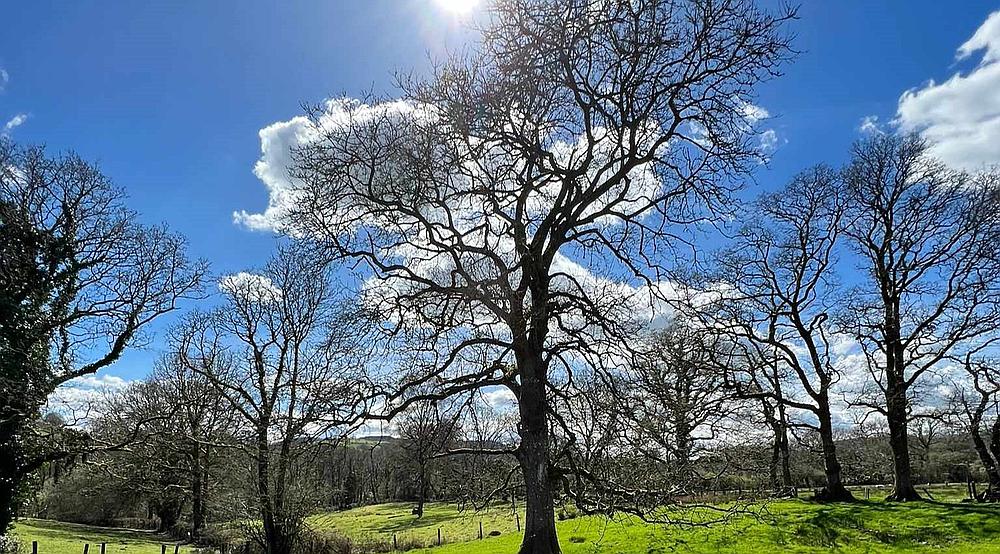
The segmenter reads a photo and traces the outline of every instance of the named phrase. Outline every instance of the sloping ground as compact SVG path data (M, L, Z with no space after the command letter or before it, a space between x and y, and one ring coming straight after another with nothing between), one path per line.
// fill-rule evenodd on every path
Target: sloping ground
M877 552L924 552L1000 554L1000 507L949 503L886 504L877 501L831 506L798 501L781 501L759 508L753 514L735 517L727 523L708 527L683 528L644 524L633 518L608 519L595 517L584 517L558 522L562 550L569 554L649 554L675 552L791 552L814 553L834 551L848 553ZM478 514L460 513L453 507L433 503L422 522L410 514L410 504L389 504L317 516L311 521L316 528L334 529L361 542L390 541L394 532L401 546L413 544L435 545L437 528L441 528L445 545L415 552L442 554L508 554L516 551L521 538L508 511L497 510L482 515L485 534L494 529L501 532L500 536L478 540Z
M173 554L174 542L163 536L147 531L90 526L46 520L25 519L16 524L14 530L26 551L30 553L31 541L36 539L39 543L38 554L82 554L85 544L90 544L89 554L100 554L100 543L107 543L106 554L161 554L161 544L167 544L167 554ZM186 546L181 546L178 552L186 554L191 552Z

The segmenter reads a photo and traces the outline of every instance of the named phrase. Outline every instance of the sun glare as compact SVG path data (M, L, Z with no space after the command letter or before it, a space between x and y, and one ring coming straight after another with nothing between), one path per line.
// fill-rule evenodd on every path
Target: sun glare
M454 14L461 15L468 14L479 4L479 0L434 0L444 10Z

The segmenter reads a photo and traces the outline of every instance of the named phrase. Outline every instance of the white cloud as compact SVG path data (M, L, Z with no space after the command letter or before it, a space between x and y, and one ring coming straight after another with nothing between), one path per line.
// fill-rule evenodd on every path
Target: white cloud
M966 74L957 73L942 83L930 81L924 86L904 92L899 101L896 122L903 131L918 131L933 144L932 153L953 166L966 169L977 169L985 165L1000 163L1000 58L1000 10L991 14L970 39L960 46L957 52L957 59L964 60L981 51L982 57L978 65Z
M28 119L28 115L24 113L19 113L5 123L2 132L0 132L0 136L6 136L10 134L13 130L24 123Z
M252 213L239 209L232 214L234 223L255 231L285 231L282 220L294 203L296 183L289 170L293 167L293 156L295 149L318 139L316 128L307 117L299 116L286 121L279 121L260 130L261 156L254 166L254 173L267 187L269 195L267 208L262 213ZM319 120L320 127L327 129L343 127L352 122L360 122L373 119L381 115L395 115L412 113L419 110L410 102L397 101L374 105L368 105L349 97L326 100L324 112Z
M879 117L875 115L869 115L862 118L858 128L858 132L864 135L868 135L880 133L882 132L879 122Z
M245 297L255 302L268 303L274 302L280 299L282 294L281 289L274 285L271 279L263 276L245 272L240 272L235 274L224 276L219 280L218 287L222 292L235 296Z
M52 393L47 400L46 411L59 414L67 421L73 424L81 424L91 417L100 413L102 403L100 401L108 393L126 388L131 382L118 376L107 374L97 374L78 377L63 384Z
M0 67L0 92L3 92L5 90L6 86L9 82L9 76L8 72L4 69Z
M255 231L276 231L278 223L291 202L291 196L294 188L288 169L292 163L292 152L294 148L310 140L311 128L309 120L304 117L297 117L287 121L277 122L260 130L259 135L261 142L261 157L255 164L254 173L267 187L269 194L268 206L263 213L249 213L243 210L236 211L233 215L234 223Z
M765 156L769 156L774 153L777 148L779 140L777 133L774 129L767 129L759 135L759 152Z

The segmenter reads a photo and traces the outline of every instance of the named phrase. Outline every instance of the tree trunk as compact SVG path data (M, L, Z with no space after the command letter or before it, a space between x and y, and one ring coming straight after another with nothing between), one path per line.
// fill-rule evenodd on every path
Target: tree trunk
M780 462L780 439L777 426L775 424L772 428L774 434L774 438L772 443L770 464L769 471L769 482L772 489L777 490L782 487L778 477L778 469Z
M889 429L889 440L893 458L894 480L894 491L885 499L889 501L917 501L921 499L913 484L908 445L906 402L906 391L898 383L899 379L888 376L886 393L887 421Z
M790 467L790 454L787 419L784 405L779 403L778 408L779 416L778 420L779 438L779 447L781 459L782 485L787 488L791 488L793 485Z
M519 427L520 445L516 454L522 471L525 486L526 514L523 540L518 554L556 554L560 552L555 525L555 515L553 494L554 489L549 469L549 436L547 420L547 401L542 363L540 359L523 356L517 361L521 378L519 400Z
M1000 467L995 456L1000 450L1000 418L993 426L990 445L986 444L981 435L980 419L976 418L972 422L970 433L975 449L988 476L988 487L978 500L989 502L1000 502Z
M202 446L196 442L194 443L192 461L192 499L191 522L191 535L192 539L196 540L200 538L203 530L205 518L205 484L204 473L202 468L203 458L201 452Z
M256 481L264 537L263 546L266 554L292 554L292 539L287 532L283 516L275 507L270 488L270 450L267 432L266 428L258 430Z
M15 424L10 421L0 424L0 536L8 531L17 515L17 500L20 486L22 482L21 463L22 458L18 432ZM8 414L0 414L6 417Z
M832 420L829 409L821 409L817 415L819 420L819 430L822 446L826 484L825 488L821 493L819 499L828 502L851 502L855 500L852 494L847 490L842 481L841 466L836 454L836 446L833 435ZM819 403L829 405L828 399L822 398Z
M418 494L418 500L416 510L416 515L419 520L423 515L427 489L426 482L427 480L425 471L422 465L419 473Z

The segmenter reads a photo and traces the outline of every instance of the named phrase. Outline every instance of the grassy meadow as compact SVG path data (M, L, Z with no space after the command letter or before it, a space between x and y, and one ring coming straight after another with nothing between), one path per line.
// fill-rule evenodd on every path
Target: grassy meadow
M746 510L723 523L708 526L650 525L631 517L571 517L557 522L563 551L569 554L651 554L675 552L705 553L724 552L833 552L852 553L887 552L914 552L1000 554L1000 506L961 503L964 487L929 488L934 501L891 505L880 500L885 491L872 490L872 500L849 504L827 505L792 499L745 506ZM518 520L507 506L484 511L460 510L453 504L431 503L420 520L411 513L412 503L392 503L314 515L307 520L310 527L321 534L335 534L349 537L358 552L391 550L394 535L399 549L428 554L501 554L516 552L521 537L517 529ZM25 544L38 539L40 554L81 554L84 542L91 544L90 553L97 554L100 541L108 543L108 553L159 554L162 539L154 533L93 527L40 520L22 520L15 530ZM436 546L439 529L444 545ZM697 519L698 513L688 513L684 517ZM485 539L478 539L481 522ZM187 554L191 551L181 546L181 552Z

